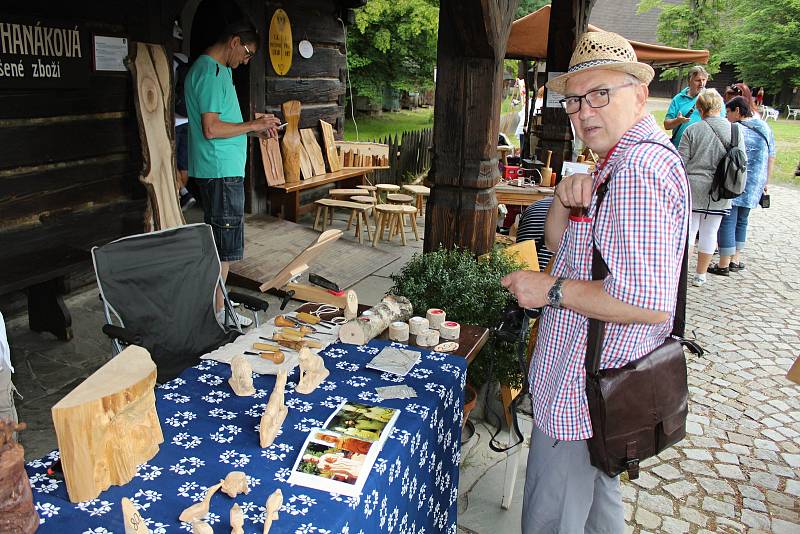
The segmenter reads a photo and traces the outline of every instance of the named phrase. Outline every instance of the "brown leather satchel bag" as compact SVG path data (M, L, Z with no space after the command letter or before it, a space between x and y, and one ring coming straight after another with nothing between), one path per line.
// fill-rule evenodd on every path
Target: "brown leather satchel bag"
M646 355L620 368L599 369L605 326L604 322L590 318L585 362L587 377L586 392L593 433L588 442L591 463L612 478L627 470L630 479L639 478L639 463L684 439L688 402L687 368L683 348L684 344L693 352L702 355L702 349L692 341L684 340L688 246L685 247L672 332L662 345ZM608 274L608 269L597 248L593 245L592 276L593 280L603 280ZM607 181L598 188L596 217L608 187Z

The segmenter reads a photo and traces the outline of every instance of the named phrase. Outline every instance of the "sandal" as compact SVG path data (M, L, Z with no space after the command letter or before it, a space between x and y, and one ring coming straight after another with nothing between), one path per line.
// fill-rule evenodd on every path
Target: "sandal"
M740 271L745 270L745 266L743 262L739 262L738 264L735 262L731 262L729 266L729 270L732 272L736 272Z
M708 267L707 272L715 275L724 276L729 276L730 271L729 267L721 267L717 264Z

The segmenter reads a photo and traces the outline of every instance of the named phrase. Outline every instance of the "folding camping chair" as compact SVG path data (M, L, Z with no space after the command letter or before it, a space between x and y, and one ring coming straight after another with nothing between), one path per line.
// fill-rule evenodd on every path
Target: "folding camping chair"
M210 225L193 224L151 233L127 236L92 250L93 262L106 320L103 330L112 340L113 354L117 354L127 345L134 344L147 348L157 366L159 383L171 380L186 368L198 363L200 356L229 342L243 332L230 298L234 298L252 312L258 326L258 310L267 311L268 303L260 298L226 291L221 278L221 269ZM219 285L224 296L225 324L234 323L231 328L220 325L215 314L215 292Z

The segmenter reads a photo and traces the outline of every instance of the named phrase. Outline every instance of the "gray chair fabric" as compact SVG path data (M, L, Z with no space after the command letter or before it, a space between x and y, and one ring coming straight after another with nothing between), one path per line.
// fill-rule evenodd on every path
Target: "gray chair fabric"
M94 265L101 296L107 309L107 318L111 319L111 311L128 333L140 336L142 346L149 351L158 368L158 381L162 383L175 377L186 368L199 362L199 356L222 345L238 335L238 331L227 331L216 320L214 308L214 295L220 275L220 266L210 225L194 224L172 229L122 238L92 250Z

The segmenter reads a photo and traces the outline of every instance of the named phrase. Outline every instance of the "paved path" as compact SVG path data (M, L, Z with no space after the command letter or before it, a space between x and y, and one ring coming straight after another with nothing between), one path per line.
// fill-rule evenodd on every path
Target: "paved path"
M788 368L800 352L800 223L796 210L800 203L800 190L786 187L772 187L772 209L757 209L751 214L750 237L744 259L747 269L728 278L709 275L704 287L689 287L687 317L689 329L706 350L704 357L689 357L690 411L687 439L646 465L636 482L623 481L623 495L628 532L709 533L800 533L800 386L784 379ZM459 523L464 532L518 532L521 480L512 510L502 511L499 506L502 489L502 465L489 468L499 457L485 452L486 432L482 431L483 441L466 456Z

